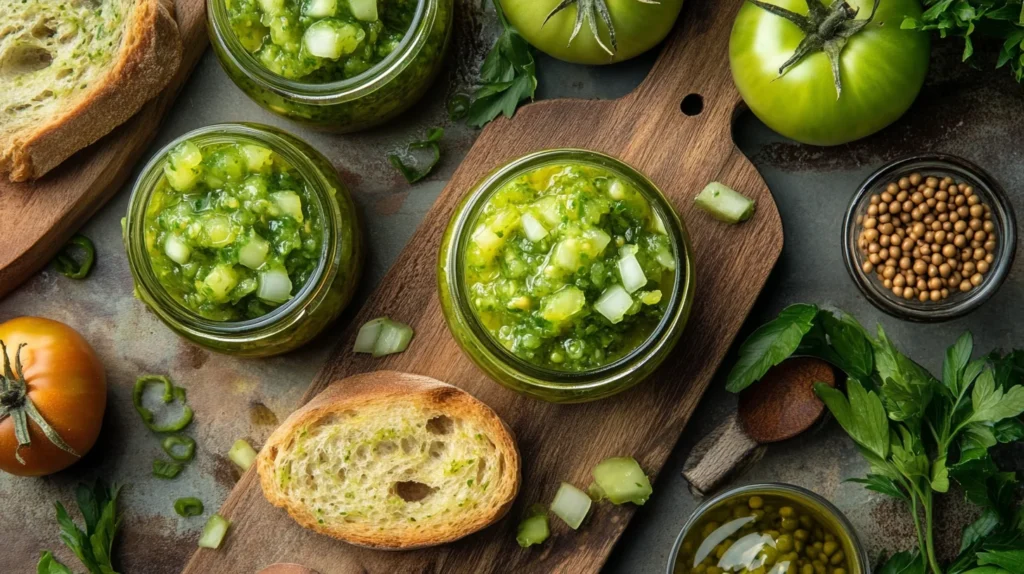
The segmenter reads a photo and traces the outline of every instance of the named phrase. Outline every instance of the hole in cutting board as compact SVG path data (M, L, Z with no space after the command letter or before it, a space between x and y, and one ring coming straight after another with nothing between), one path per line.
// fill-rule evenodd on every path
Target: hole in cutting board
M703 97L699 94L694 93L686 96L682 101L680 107L683 113L688 116L694 116L698 115L703 111L704 105Z

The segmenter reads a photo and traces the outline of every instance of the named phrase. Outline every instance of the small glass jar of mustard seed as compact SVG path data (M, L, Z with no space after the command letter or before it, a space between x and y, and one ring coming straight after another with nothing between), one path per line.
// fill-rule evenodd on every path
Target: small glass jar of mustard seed
M997 291L1011 267L1016 247L1016 224L1012 207L1004 191L986 172L968 161L948 155L911 156L884 166L869 177L853 196L843 227L844 260L854 282L875 306L894 316L912 321L937 322L961 316L977 308Z

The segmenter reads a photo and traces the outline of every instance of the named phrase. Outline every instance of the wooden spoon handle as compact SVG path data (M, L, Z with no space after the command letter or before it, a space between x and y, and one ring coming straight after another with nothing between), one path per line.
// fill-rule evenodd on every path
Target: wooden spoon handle
M683 476L689 483L692 491L698 496L703 496L713 490L739 466L750 463L760 457L764 449L746 434L739 422L737 414L733 413L719 426L695 445L684 465Z

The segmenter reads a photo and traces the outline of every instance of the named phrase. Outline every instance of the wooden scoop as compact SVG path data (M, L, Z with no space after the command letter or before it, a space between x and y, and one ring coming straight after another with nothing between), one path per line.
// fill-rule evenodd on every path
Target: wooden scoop
M320 574L315 571L307 567L298 564L290 563L277 563L269 566L260 571L258 574Z
M729 416L725 421L695 446L684 466L683 473L695 495L702 496L712 490L740 466L756 461L763 453L762 445L789 439L808 429L822 416L825 406L813 392L813 383L822 382L834 387L836 383L833 367L822 360L810 358L793 358L785 361L769 370L761 380L742 392L739 398L738 412Z

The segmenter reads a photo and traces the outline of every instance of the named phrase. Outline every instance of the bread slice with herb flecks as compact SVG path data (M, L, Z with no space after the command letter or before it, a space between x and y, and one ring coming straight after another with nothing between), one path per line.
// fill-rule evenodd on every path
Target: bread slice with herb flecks
M271 435L256 461L264 495L274 505L285 509L300 525L353 544L386 549L409 549L451 542L486 527L504 516L512 505L521 481L520 456L510 430L490 408L456 387L422 376L381 370L337 381L292 415Z

